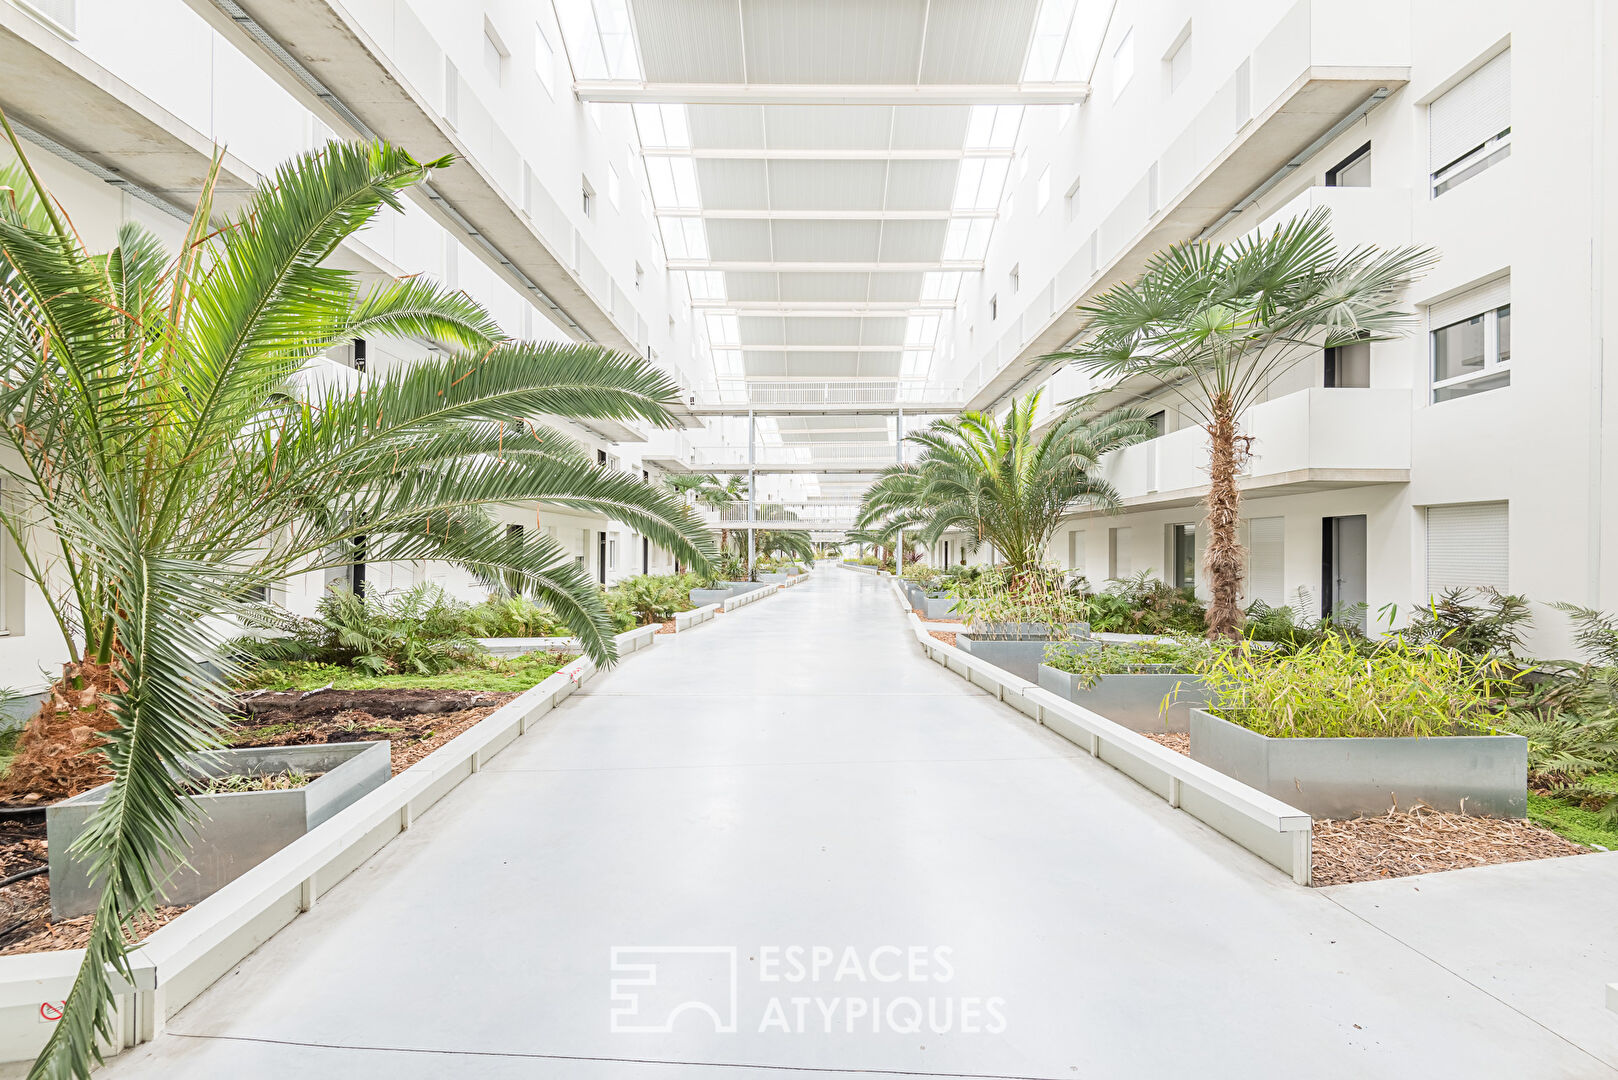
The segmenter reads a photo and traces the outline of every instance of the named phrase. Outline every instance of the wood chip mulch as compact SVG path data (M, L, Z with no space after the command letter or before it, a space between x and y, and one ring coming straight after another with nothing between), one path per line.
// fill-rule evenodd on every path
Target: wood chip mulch
M42 876L21 884L40 883L39 889L44 895L42 908L44 917L22 936L7 935L7 943L0 950L0 956L4 956L81 948L88 944L94 915L83 915L53 923L48 922L49 905L48 887ZM139 942L187 910L189 906L158 907L155 917L138 917L133 927L133 933L125 933L130 944ZM19 887L11 886L8 892Z
M958 618L944 617L931 618L923 611L919 609L912 609L913 613L924 622L933 623L943 623L964 624L964 620Z
M953 648L956 644L956 633L952 632L933 631L929 631L930 635Z
M1315 820L1313 830L1312 883L1318 886L1375 880L1477 866L1584 854L1586 849L1527 821L1444 813L1420 805L1414 810L1348 820Z
M1311 884L1321 886L1369 881L1479 866L1585 854L1587 849L1524 820L1442 813L1422 804L1411 810L1349 820L1316 819L1313 824ZM1189 733L1146 734L1147 738L1183 754L1190 755Z
M661 624L659 629L655 632L658 634L672 634L676 632L676 621L672 618Z

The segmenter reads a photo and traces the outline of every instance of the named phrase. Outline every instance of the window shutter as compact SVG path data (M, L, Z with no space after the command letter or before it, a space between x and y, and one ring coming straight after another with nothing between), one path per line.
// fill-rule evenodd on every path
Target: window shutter
M1427 532L1426 542L1427 586L1429 595L1436 595L1447 589L1459 587L1474 588L1488 586L1505 591L1508 585L1508 504L1504 502L1429 507L1426 512Z
M1069 568L1083 573L1085 569L1085 530L1074 530L1069 533L1068 540L1068 564Z
M1428 310L1429 329L1435 330L1503 306L1510 303L1510 278L1508 274L1458 295L1429 305Z
M1432 102L1429 108L1430 171L1436 173L1510 127L1510 51L1508 50L1486 63L1456 86Z
M1249 602L1260 600L1272 607L1282 606L1285 602L1283 571L1284 557L1284 518L1278 516L1250 519L1247 523L1247 567L1246 598Z

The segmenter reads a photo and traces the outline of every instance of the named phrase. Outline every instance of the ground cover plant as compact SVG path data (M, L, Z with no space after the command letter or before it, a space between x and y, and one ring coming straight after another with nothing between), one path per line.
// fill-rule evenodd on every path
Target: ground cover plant
M1110 580L1102 590L1090 594L1086 600L1087 618L1093 631L1138 634L1201 634L1205 632L1204 609L1191 587L1176 588L1155 577L1147 569L1127 578Z
M624 579L604 593L605 603L617 631L622 632L646 625L661 624L672 618L675 613L693 609L689 595L692 590L703 587L703 578L694 574L640 575Z
M1018 570L1006 565L985 568L974 574L957 574L944 579L944 592L957 602L956 607L974 637L994 637L1003 634L1007 626L1033 624L1045 626L1054 640L1070 636L1070 627L1084 621L1087 609L1084 597L1067 586L1064 573L1056 568L1032 566Z
M453 667L430 675L398 674L374 674L348 666L304 661L267 662L256 667L236 684L242 690L305 691L329 688L339 690L467 690L497 692L521 692L533 687L578 656L576 652L536 651L513 657L475 654Z
M1166 640L1107 642L1080 649L1069 643L1055 643L1046 649L1044 663L1055 669L1078 677L1077 686L1082 689L1094 686L1103 675L1154 672L1195 674L1211 665L1215 658L1230 647L1201 640Z

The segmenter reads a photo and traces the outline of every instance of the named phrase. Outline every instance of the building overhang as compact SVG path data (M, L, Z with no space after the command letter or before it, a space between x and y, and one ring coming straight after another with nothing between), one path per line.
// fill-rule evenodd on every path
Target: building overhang
M1306 468L1254 477L1238 477L1237 486L1245 498L1266 498L1377 485L1407 484L1410 480L1410 469L1352 469ZM1203 487L1149 493L1122 499L1116 511L1086 509L1069 516L1072 520L1112 516L1119 513L1173 509L1198 505L1206 499L1207 489Z

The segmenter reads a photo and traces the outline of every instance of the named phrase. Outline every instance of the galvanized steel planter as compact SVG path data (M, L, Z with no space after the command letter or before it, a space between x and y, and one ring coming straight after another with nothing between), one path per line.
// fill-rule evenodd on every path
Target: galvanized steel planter
M951 597L943 596L929 596L925 596L923 609L928 619L955 618L957 600Z
M1041 663L1036 671L1039 686L1138 733L1185 732L1189 730L1190 710L1207 704L1201 676L1174 672L1161 664L1153 671L1102 674L1092 687L1079 688L1080 677ZM1164 703L1172 694L1175 700L1164 710Z
M1024 639L981 638L965 633L957 633L956 644L958 649L1031 683L1037 680L1038 669L1043 663L1046 648L1053 643L1048 639ZM1067 643L1077 648L1095 647L1093 643L1082 638Z
M772 584L784 584L790 575L785 572L771 572L758 574L758 582Z
M987 622L972 620L969 624L969 631L975 637L983 640L994 639L1017 640L1043 640L1048 642L1054 638L1050 624L1036 623L1021 623ZM1081 639L1090 637L1089 624L1085 622L1075 622L1067 625L1067 638Z
M1191 758L1318 817L1339 818L1381 814L1395 806L1408 810L1420 801L1440 811L1518 818L1526 816L1526 739L1517 735L1345 738L1271 738L1200 709L1190 711Z
M160 896L163 904L184 905L199 902L386 782L391 776L390 747L385 741L232 749L189 755L187 771L196 776L263 775L289 770L325 774L297 789L196 796L190 799L199 812L194 830L186 834L185 860L190 866L176 869ZM95 911L100 890L91 883L86 863L70 857L69 846L81 834L94 808L105 799L111 785L104 785L46 809L52 918L62 919ZM160 879L176 865L172 864L155 871Z

